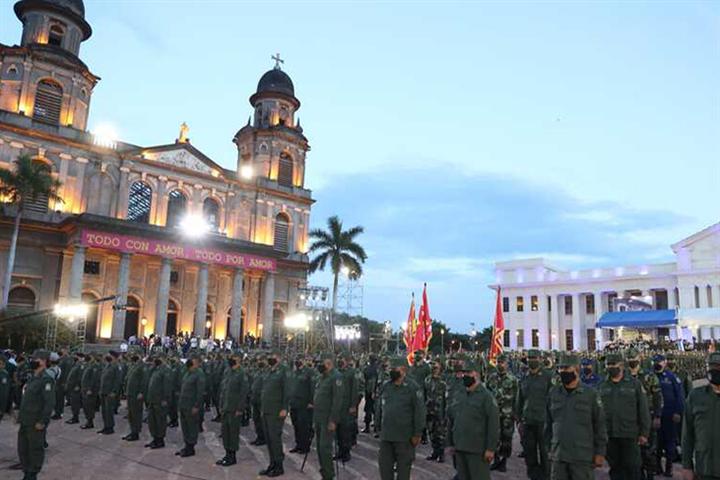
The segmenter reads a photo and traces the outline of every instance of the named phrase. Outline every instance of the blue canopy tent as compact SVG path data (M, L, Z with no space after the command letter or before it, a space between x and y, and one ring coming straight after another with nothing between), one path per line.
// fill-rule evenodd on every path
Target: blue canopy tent
M610 312L603 314L596 324L596 328L618 328L622 327L629 328L648 329L674 326L678 323L676 311L669 309L665 310L624 311Z

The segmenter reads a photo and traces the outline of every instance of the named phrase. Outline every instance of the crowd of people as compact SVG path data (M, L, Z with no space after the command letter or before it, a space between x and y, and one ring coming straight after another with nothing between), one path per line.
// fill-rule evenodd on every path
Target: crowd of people
M283 426L290 417L296 446L289 452L308 455L314 442L322 479L334 479L336 462L350 462L359 435L373 435L379 439L378 478L409 480L419 443L430 443L432 450L426 461L452 463L460 480L490 479L491 471L505 471L517 430L529 479L588 479L607 462L611 479L648 480L657 475L672 476L674 462L680 462L685 478L720 479L720 353L640 351L634 347L587 353L527 351L505 353L490 363L484 354L458 352L435 356L416 351L413 357L349 353L292 354L274 349L248 350L230 344L211 352L183 340L172 348L130 345L127 350L91 353L37 350L30 355L9 351L0 354L0 416L18 410L17 467L27 480L35 479L42 468L49 426L61 419L82 429L96 429L103 435L115 435L120 404L127 408L127 432L122 441L140 441L145 423L149 434L148 449L164 449L167 428L181 427L184 446L174 454L182 458L194 456L199 434L208 420L220 423L225 455L216 462L219 467L236 465L241 427L252 426L256 437L252 445L266 445L270 462L258 475L276 478L284 474Z

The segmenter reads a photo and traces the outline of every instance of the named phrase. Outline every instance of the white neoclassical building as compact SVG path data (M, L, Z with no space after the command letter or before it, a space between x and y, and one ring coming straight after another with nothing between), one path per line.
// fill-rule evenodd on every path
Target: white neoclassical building
M645 334L675 338L677 331L670 326L679 320L700 318L716 321L720 320L720 222L670 246L676 258L674 262L567 271L551 265L543 258L523 259L495 263L496 283L489 287L501 289L505 331L504 346L510 349L537 348L563 350L593 350L623 330L596 327L598 321L607 313L627 309L628 322L633 323L633 318L650 319ZM692 334L699 340L720 339L720 328L700 326ZM644 312L636 312L637 304L644 308ZM618 314L605 316L618 320ZM632 330L628 330L628 335L637 334Z

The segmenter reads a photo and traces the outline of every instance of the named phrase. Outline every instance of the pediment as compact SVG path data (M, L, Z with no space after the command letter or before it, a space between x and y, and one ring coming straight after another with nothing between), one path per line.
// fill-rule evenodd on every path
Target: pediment
M143 159L168 165L170 166L217 177L222 174L223 169L208 157L188 143L178 144L146 148L141 151Z

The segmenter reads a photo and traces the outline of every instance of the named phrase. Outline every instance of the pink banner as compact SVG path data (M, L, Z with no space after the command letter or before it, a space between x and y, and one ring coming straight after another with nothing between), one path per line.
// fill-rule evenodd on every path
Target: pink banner
M134 253L151 255L174 259L181 259L204 263L267 271L276 271L276 260L257 256L223 251L214 249L185 245L140 237L120 235L111 233L89 230L83 230L81 236L81 244L86 247L98 248L128 253Z

